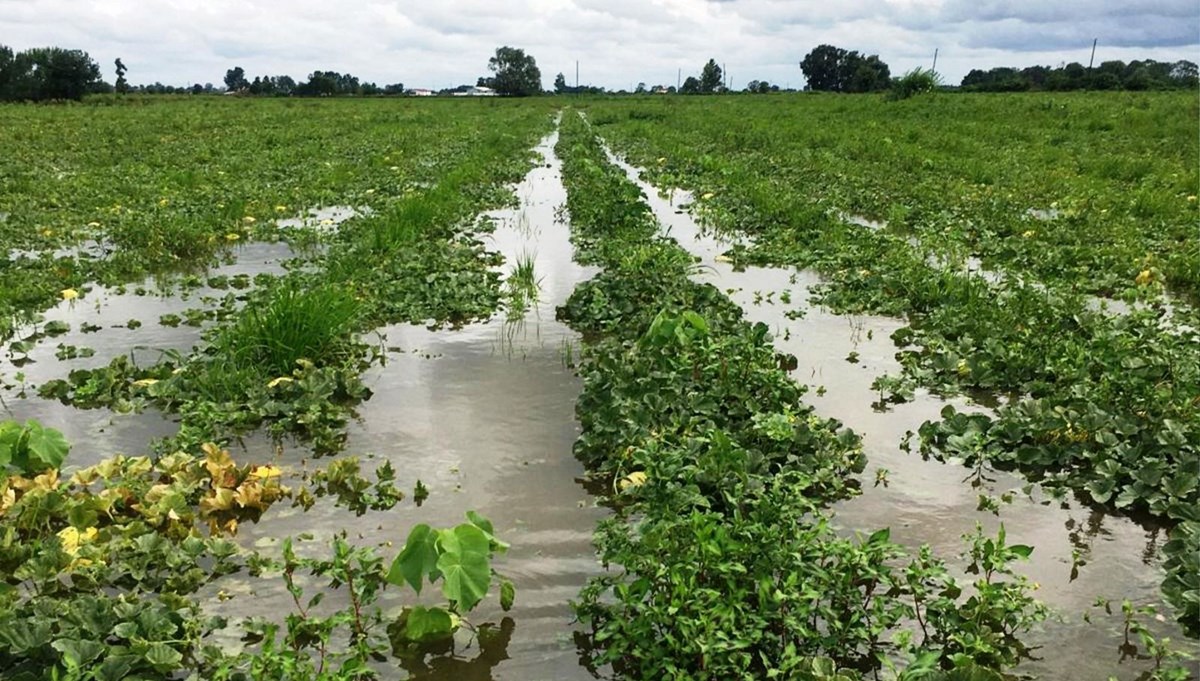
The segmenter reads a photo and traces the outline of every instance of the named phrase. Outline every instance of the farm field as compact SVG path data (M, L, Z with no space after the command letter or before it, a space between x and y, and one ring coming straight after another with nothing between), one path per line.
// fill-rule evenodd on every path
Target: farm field
M1200 155L1200 106L1186 93L1115 94L933 95L895 103L872 97L805 96L446 100L261 100L186 98L112 106L0 107L0 323L3 420L0 424L0 679L699 678L1195 678L1200 624Z

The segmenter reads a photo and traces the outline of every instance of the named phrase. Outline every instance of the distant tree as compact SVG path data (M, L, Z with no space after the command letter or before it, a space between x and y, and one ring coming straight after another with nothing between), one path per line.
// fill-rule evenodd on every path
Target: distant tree
M767 81L751 80L744 91L754 94L765 94L771 92L772 88L771 84ZM777 85L774 90L778 90Z
M205 90L203 85L197 83L192 85L190 90L193 95L198 95L204 93Z
M1200 70L1195 62L1185 60L1181 60L1172 64L1169 73L1169 77L1177 87L1193 88L1200 84Z
M702 70L699 84L700 92L708 94L717 92L722 87L723 81L723 74L722 70L717 64L714 59L710 59L705 65Z
M816 91L838 91L840 83L840 73L841 63L846 54L845 50L826 44L822 44L807 54L801 63L801 69L807 80L809 89Z
M127 69L120 58L117 58L114 63L117 77L115 83L115 88L116 92L124 94L129 90L128 82L125 78L125 74Z
M564 94L569 90L564 74L560 72L556 76L554 82L554 91L558 94Z
M383 88L383 94L388 95L400 95L404 94L406 90L403 83L386 84Z
M701 81L693 76L689 76L680 87L678 91L681 94L699 94L701 91Z
M505 46L497 49L495 55L489 61L488 68L493 74L493 87L499 94L513 96L526 96L538 94L542 91L541 74L532 55L526 55L522 49Z
M56 99L80 99L86 94L111 90L109 86L101 80L99 66L84 52L53 47L32 49L14 54L10 48L0 46L0 99L37 101Z
M238 91L247 89L250 85L245 76L245 72L242 67L238 66L231 69L227 70L224 80L227 90L232 91Z
M643 82L639 82L636 87L635 94L643 94L647 92L647 85Z
M876 54L864 57L853 51L846 54L845 62L841 70L843 77L840 83L840 91L861 93L887 89L891 83L890 68Z
M808 89L816 91L828 91L857 93L877 91L887 89L891 84L890 67L876 55L865 56L855 51L848 51L831 45L823 44L812 50L801 63L801 68L808 82Z

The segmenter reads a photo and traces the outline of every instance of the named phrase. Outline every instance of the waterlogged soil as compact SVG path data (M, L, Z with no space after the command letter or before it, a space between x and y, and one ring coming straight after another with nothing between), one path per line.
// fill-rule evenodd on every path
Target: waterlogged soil
M354 543L377 546L390 561L415 523L447 528L462 522L465 510L476 510L493 521L499 537L513 545L493 566L517 585L514 609L505 614L491 597L468 617L475 625L489 625L497 633L484 648L464 627L451 649L397 666L393 660L378 667L383 677L436 680L503 679L521 680L591 678L578 659L569 604L589 577L601 572L590 538L603 512L579 481L585 471L571 454L579 430L573 407L582 386L569 363L577 350L578 336L555 320L555 307L565 301L577 284L596 273L573 262L567 226L557 221L557 210L565 201L558 159L553 154L556 133L543 141L536 150L547 160L515 188L520 207L486 214L495 226L492 245L505 256L504 276L518 259L532 257L541 293L524 315L499 312L491 321L455 330L429 330L412 324L387 327L379 331L389 351L387 361L363 377L374 395L360 407L349 432L346 453L364 453L363 465L368 471L386 459L396 470L401 487L420 479L430 495L419 507L407 500L389 512L354 517L323 502L306 512L288 508L271 509L258 525L243 525L237 541L269 551L285 536L309 535L297 550L326 547L332 535L345 529ZM231 598L218 607L229 620L289 611L293 604L280 583L254 585L234 577L214 586ZM302 467L304 451L283 451L283 466ZM405 589L384 604L396 610L414 600ZM249 455L270 455L269 442L246 442ZM440 594L425 592L424 600L435 604ZM331 592L329 600L345 597Z
M11 341L0 358L0 378L7 388L0 391L5 418L20 420L33 419L63 432L69 442L78 444L68 462L68 468L85 467L116 453L143 454L149 441L175 434L177 425L153 408L140 413L118 414L105 410L79 410L37 397L35 387L52 379L65 378L70 371L103 367L124 354L140 364L152 364L166 351L187 352L199 342L206 323L166 325L159 321L168 314L182 317L187 309L214 308L222 298L247 292L233 287L219 289L204 285L180 288L177 277L171 281L148 280L118 288L95 285L76 300L63 301L43 314L44 320L20 331L13 340L27 339L33 346L27 353L14 350ZM251 242L231 249L228 263L213 267L198 275L203 282L218 278L244 281L249 288L257 275L282 275L285 271L283 263L293 257L292 249L284 242ZM45 334L47 325L66 324L67 331L53 335ZM77 357L58 357L64 348L76 348Z
M640 170L612 157L642 189L665 232L700 260L696 280L713 283L744 309L748 320L769 325L777 351L794 355L799 362L791 377L810 386L808 400L821 415L838 419L861 435L868 460L862 495L835 507L837 523L847 534L891 527L891 539L913 548L926 544L961 571L962 535L972 532L978 522L991 534L1003 523L1010 542L1035 546L1031 559L1014 566L1040 586L1035 595L1053 609L1054 616L1026 638L1036 655L1015 671L1045 679L1135 679L1154 665L1144 660L1123 658L1120 620L1091 607L1098 597L1155 605L1161 613L1170 613L1158 590L1163 576L1159 547L1167 540L1164 530L1090 508L1070 499L1049 501L1036 487L1024 495L1025 480L1009 474L989 472L979 488L968 468L921 459L900 449L901 440L927 420L936 420L946 403L962 411L987 410L982 404L960 399L947 400L920 390L910 402L878 410L879 393L870 388L876 376L901 371L890 335L906 323L890 317L837 315L809 302L810 288L821 281L813 271L756 267L738 271L721 255L732 245L704 230L686 209L694 200L687 192L673 190L665 196L640 178ZM1158 636L1169 635L1177 647L1200 656L1200 644L1184 638L1172 619L1162 617L1148 623ZM1001 503L998 515L978 509L980 493L995 496L1015 490L1011 503ZM887 485L875 485L876 469L886 469ZM1082 618L1090 610L1093 624Z

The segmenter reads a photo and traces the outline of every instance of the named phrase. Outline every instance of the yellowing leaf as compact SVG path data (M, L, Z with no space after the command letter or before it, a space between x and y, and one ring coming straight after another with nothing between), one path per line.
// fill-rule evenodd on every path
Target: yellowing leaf
M618 486L621 491L642 486L647 481L647 476L645 472L637 471L629 474L619 481Z
M63 300L71 301L76 299L80 296L77 290L73 288L66 288L68 289L63 289L60 293Z
M294 382L294 378L286 376L282 376L274 379L270 381L267 385L268 388L274 388L282 384Z
M282 471L280 468L269 465L264 466L257 466L251 471L250 475L261 479L266 479L282 475Z

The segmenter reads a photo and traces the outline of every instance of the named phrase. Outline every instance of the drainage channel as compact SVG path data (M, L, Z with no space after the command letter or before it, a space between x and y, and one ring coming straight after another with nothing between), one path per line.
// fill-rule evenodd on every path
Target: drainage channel
M557 210L566 200L553 132L535 148L544 160L515 188L520 207L485 214L494 224L494 247L504 255L506 278L516 262L532 263L539 294L522 315L499 312L491 321L455 330L431 330L408 324L380 329L391 352L385 365L369 370L364 379L374 392L349 430L346 453L374 453L363 465L369 470L385 459L395 468L401 487L421 480L431 494L418 508L407 500L388 513L371 512L357 519L320 501L312 510L272 509L259 525L242 525L238 540L270 552L283 536L310 534L309 546L323 547L342 529L355 544L379 546L390 561L415 523L447 528L462 522L468 509L488 517L511 549L493 565L517 585L514 609L504 614L496 603L494 592L468 617L474 624L490 623L490 635L476 637L461 629L450 651L416 660L380 664L382 678L463 679L587 679L593 676L579 664L569 603L589 577L602 571L590 541L597 522L605 513L578 482L584 471L571 452L579 431L573 408L582 386L569 363L579 338L555 319L555 308L597 270L574 264L567 226L558 220ZM291 608L291 597L277 585L249 594L250 584L230 579L216 586L229 593L250 595L220 604L232 622L245 615L285 612ZM406 588L386 606L396 610L415 601ZM284 451L284 464L299 465L303 451ZM436 603L438 595L426 589L418 601Z
M848 532L891 527L891 539L913 548L926 543L952 566L964 547L960 537L974 530L977 522L993 535L1003 522L1010 542L1035 546L1031 559L1014 566L1041 586L1036 593L1057 615L1027 637L1027 644L1041 647L1016 671L1048 679L1117 677L1132 680L1153 667L1153 661L1125 659L1119 647L1123 641L1118 620L1093 610L1094 625L1081 619L1098 597L1154 604L1162 614L1171 611L1162 601L1159 547L1166 541L1166 532L1083 506L1075 501L1049 501L1036 488L1028 497L1019 490L1027 483L1017 476L995 472L981 489L971 485L967 468L923 460L898 448L903 437L927 420L937 420L946 403L962 411L983 411L985 407L960 399L945 400L921 391L911 401L880 412L871 406L879 396L870 386L876 376L900 371L890 336L904 321L882 316L842 316L810 303L810 289L822 280L814 271L750 266L739 272L721 254L732 245L702 228L685 208L693 200L691 194L674 188L665 196L642 178L640 170L610 153L610 160L641 188L663 231L700 260L701 267L694 279L716 285L744 310L748 321L768 324L777 350L799 358L792 378L810 386L809 401L820 415L837 419L861 435L869 465L862 495L835 507L837 524ZM1169 635L1179 648L1200 654L1200 646L1184 638L1176 625L1162 617L1151 625L1157 635ZM981 492L997 494L1018 489L1011 504L1001 506L999 516L977 510ZM876 469L886 469L887 485L872 486ZM803 314L794 320L788 313L798 307Z

